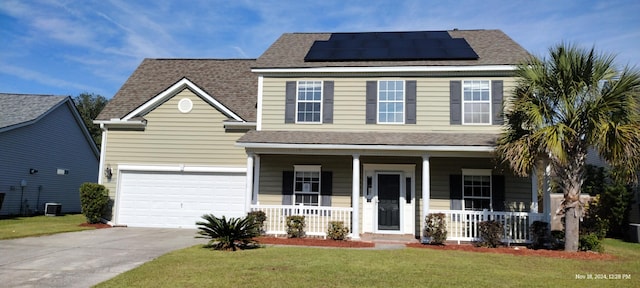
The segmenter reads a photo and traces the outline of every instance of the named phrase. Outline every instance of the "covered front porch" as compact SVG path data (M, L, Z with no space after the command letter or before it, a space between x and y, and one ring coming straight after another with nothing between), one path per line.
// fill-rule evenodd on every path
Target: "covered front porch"
M530 240L529 227L535 220L544 220L544 214L538 212L538 185L536 177L526 178L518 177L496 164L491 153L494 148L483 146L455 146L343 145L250 143L240 143L247 149L247 211L263 211L266 215L265 229L267 234L286 235L286 217L290 215L305 215L307 235L325 237L330 221L341 221L349 230L351 239L358 240L362 234L385 234L410 235L418 239L422 237L425 216L431 213L445 213L449 241L473 241L478 239L478 223L488 220L502 221L504 228L504 243L524 243Z

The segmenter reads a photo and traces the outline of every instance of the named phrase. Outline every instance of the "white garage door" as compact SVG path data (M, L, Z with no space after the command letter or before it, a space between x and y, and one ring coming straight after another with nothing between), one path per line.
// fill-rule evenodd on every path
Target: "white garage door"
M122 224L132 227L160 227L183 228L196 228L195 221L201 221L202 214L213 214L218 217L237 217L244 216L245 194L245 174L235 173L187 173L165 172L143 172L123 171L121 175L120 190L118 194L117 224Z

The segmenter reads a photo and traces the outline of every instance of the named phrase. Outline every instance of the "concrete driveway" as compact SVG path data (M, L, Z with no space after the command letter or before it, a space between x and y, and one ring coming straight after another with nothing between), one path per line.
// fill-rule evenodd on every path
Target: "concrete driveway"
M88 287L102 282L171 251L207 242L206 239L194 238L197 230L193 229L135 228L109 228L37 237L33 237L0 241L0 287Z

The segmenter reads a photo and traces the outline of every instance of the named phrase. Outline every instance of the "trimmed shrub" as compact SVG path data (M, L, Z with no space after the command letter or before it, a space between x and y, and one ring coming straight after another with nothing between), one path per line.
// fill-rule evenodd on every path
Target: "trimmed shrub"
M79 189L80 193L81 209L82 214L86 217L88 223L92 224L100 222L100 220L109 202L108 190L103 185L95 183L86 182L81 185Z
M249 215L243 218L231 218L227 219L223 215L221 219L211 214L206 214L201 217L206 221L195 222L199 229L197 238L202 238L211 239L205 247L217 250L236 251L237 248L244 249L252 246L256 242L252 239L260 234L257 227L256 222L253 216Z
M532 240L531 247L532 249L551 248L551 236L549 227L549 223L542 221L534 221L530 227L530 231Z
M327 237L334 240L345 240L349 232L348 228L344 227L344 223L341 221L331 221L328 226Z
M264 221L265 223L267 217L266 216L265 212L261 211L253 211L248 213L248 216L252 216L256 224L258 230L260 234L264 234L265 233L264 226Z
M594 233L590 233L585 235L580 235L579 240L579 248L577 248L581 251L587 251L604 252L604 248L598 235Z
M424 237L427 238L427 242L430 244L435 244L439 245L444 243L447 239L446 216L444 213L429 213L425 219Z
M494 220L484 221L478 224L478 231L480 235L480 241L478 241L474 244L479 247L484 247L495 248L502 244L502 237L504 232L502 223Z
M287 216L286 221L287 230L287 234L289 238L303 238L305 237L305 233L304 229L306 225L305 220L305 216Z

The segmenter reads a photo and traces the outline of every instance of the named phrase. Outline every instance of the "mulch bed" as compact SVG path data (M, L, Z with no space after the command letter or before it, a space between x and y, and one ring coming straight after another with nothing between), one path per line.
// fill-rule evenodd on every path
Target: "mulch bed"
M111 228L111 226L107 224L103 223L99 223L91 224L87 223L83 223L78 226L85 227L94 227L96 229Z
M453 250L474 252L487 253L493 253L508 254L524 256L536 256L568 259L591 260L616 260L615 256L608 254L593 252L589 251L585 252L567 252L560 250L550 250L540 249L536 250L527 248L522 246L502 247L495 248L477 247L470 244L450 245L452 244L444 245L427 245L419 243L406 244L407 247L432 249L437 250Z
M345 240L341 241L333 240L332 239L314 238L306 237L308 238L294 238L274 237L270 237L266 236L264 237L259 237L254 239L260 244L266 244L287 245L306 246L329 247L335 247L358 248L371 248L375 246L375 244L370 242L352 241Z

